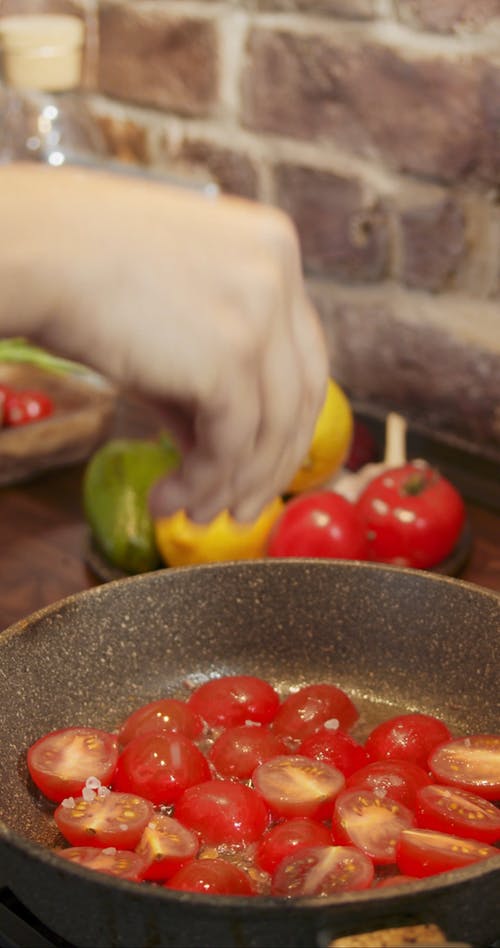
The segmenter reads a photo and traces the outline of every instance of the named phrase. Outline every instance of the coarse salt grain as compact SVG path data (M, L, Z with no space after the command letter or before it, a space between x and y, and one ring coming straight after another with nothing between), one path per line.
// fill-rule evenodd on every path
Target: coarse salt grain
M93 776L89 776L86 781L85 784L86 787L97 790L101 785L101 781L97 777Z
M335 718L331 718L324 722L324 725L325 729L330 730L336 730L339 728L340 724L339 720Z
M97 790L97 797L99 798L103 798L110 794L111 792L109 788L101 785Z
M75 807L75 800L73 796L63 799L61 805L65 808L71 809Z
M115 855L117 851L116 847L107 847L102 850L103 855L104 854Z
M84 786L82 791L82 795L83 799L87 802L91 802L96 799L97 799L97 795L95 791L90 787Z

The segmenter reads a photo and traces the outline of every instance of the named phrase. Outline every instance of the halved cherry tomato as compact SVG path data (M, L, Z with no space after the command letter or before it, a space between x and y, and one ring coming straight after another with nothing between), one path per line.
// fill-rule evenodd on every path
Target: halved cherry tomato
M356 506L340 494L329 489L295 497L287 502L284 509L271 529L267 543L267 556L272 557L300 557L362 559L368 558L368 547L364 525L358 513Z
M405 830L400 834L396 847L397 864L401 874L419 877L425 877L468 865L475 862L495 857L500 858L499 850L492 846L470 839L466 839L432 830L411 828Z
M417 794L416 809L416 820L419 827L431 829L482 842L493 843L500 839L500 809L491 802L469 792L448 786L431 784L420 789Z
M64 859L103 873L134 881L142 881L146 867L146 861L137 853L126 850L121 851L112 847L105 849L99 849L91 847L74 847L70 848L54 850Z
M451 740L435 748L429 758L429 768L436 781L469 791L489 800L500 800L500 734L478 734L467 737Z
M287 746L281 738L270 730L269 726L263 725L244 725L237 727L229 728L221 733L212 746L208 754L208 758L220 776L248 780L259 764L271 758L288 752Z
M174 803L186 788L210 778L210 771L208 761L196 745L181 733L161 732L147 734L134 738L127 744L119 758L113 780L113 789L124 792L134 793L147 799L158 805L166 805Z
M118 761L118 744L115 736L107 732L94 728L77 726L52 731L38 739L27 751L27 765L33 781L45 796L52 801L59 803L66 797L79 796L88 777L95 776L104 786L111 782Z
M188 701L188 706L212 727L227 727L240 725L250 721L267 724L274 718L279 705L279 695L268 682L255 676L239 675L241 676L226 676L209 680L194 690Z
M302 687L298 691L287 696L281 705L272 724L273 731L282 736L303 740L312 734L328 721L338 722L341 727L347 730L355 723L359 716L359 712L350 698L343 690L336 686L328 683L320 683Z
M368 763L369 759L366 750L345 731L338 727L334 729L323 727L304 740L298 749L299 754L330 763L343 773L347 777Z
M368 545L368 557L375 561L410 567L428 569L438 564L451 553L459 538L465 521L465 507L463 499L453 484L425 461L416 459L396 468L383 471L366 486L356 503L357 511L365 526Z
M202 734L203 728L203 723L200 717L184 702L173 698L162 698L139 707L129 715L121 725L118 736L120 744L125 745L134 737L154 731L166 731L179 732L191 739L196 738Z
M306 817L297 817L274 825L263 835L257 847L255 858L257 865L266 872L272 875L281 861L287 856L301 848L308 847L331 846L331 833L325 824L310 819Z
M414 815L411 810L399 803L370 791L344 790L337 798L335 802L332 821L332 831L334 840L340 844L356 846L378 864L390 864L396 862L396 841L403 830L414 825Z
M361 890L369 888L374 878L374 869L372 861L363 853L354 847L330 846L306 848L289 855L280 863L272 879L272 895L292 897L313 897L333 895L340 892Z
M105 848L112 847L133 850L137 845L145 828L153 816L154 810L153 805L150 801L132 794L108 791L104 796L95 796L90 802L80 797L74 800L61 803L54 812L54 818L61 833L73 847L86 846Z
M241 869L235 865L221 858L207 859L196 859L182 868L165 884L165 888L215 895L237 895L250 896L255 894L248 875Z
M188 788L182 795L175 806L174 815L180 822L198 835L203 842L215 845L224 843L239 846L257 841L269 824L269 811L261 796L251 787L228 780L211 780Z
M281 755L264 762L256 768L252 776L253 785L268 805L273 816L280 818L303 816L320 819L330 815L334 799L343 787L346 780L341 772L329 764L299 755Z
M371 731L365 743L365 748L371 760L394 759L412 761L425 769L427 765L429 754L439 744L450 739L451 735L447 726L434 716L420 713L409 713L393 717L381 723Z
M389 759L380 761L373 761L352 774L346 779L346 789L369 790L376 793L380 797L387 797L401 803L411 810L415 810L417 789L432 783L432 779L424 769L411 761Z
M144 879L156 881L164 881L168 879L185 865L193 860L199 851L200 845L198 838L177 820L163 813L155 813L146 827L136 848L136 852L146 860L148 867L144 874Z
M25 389L6 394L3 411L3 424L8 427L18 426L34 422L50 416L54 411L54 402L45 392Z

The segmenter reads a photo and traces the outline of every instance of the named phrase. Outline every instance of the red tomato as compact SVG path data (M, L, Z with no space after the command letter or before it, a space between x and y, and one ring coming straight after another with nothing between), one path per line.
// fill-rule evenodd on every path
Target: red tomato
M130 851L121 851L112 847L104 850L91 847L76 847L72 848L55 850L60 856L70 861L94 870L122 878L141 882L146 866L144 859L139 855Z
M416 820L419 827L431 829L482 842L493 843L500 839L500 810L491 802L466 791L447 786L432 784L420 789L417 794L416 813Z
M390 864L396 861L396 841L402 831L414 824L414 816L411 810L399 803L386 797L382 798L372 791L344 790L337 798L335 802L332 821L332 831L334 840L342 844L355 846L371 858L376 864Z
M380 797L386 796L401 803L410 809L415 810L417 789L432 783L431 778L425 770L411 761L399 760L383 760L370 763L347 778L346 783L346 789L369 790L376 793Z
M430 715L416 713L410 713L393 717L376 726L370 733L365 743L365 748L371 760L394 759L412 761L425 769L427 765L429 754L439 744L450 739L451 735L449 730L445 724L436 718Z
M165 888L215 895L237 895L250 896L254 893L249 877L244 871L233 864L220 858L210 859L206 858L194 861L183 867L165 884Z
M327 722L337 722L342 728L347 729L353 725L359 717L359 713L349 696L341 689L334 685L326 683L304 686L294 693L288 695L281 705L272 724L273 731L281 736L304 740L320 728Z
M156 812L146 827L136 848L136 852L146 860L148 867L144 874L144 879L156 881L164 881L168 879L187 863L192 861L198 853L200 844L197 837L177 820L165 814Z
M495 857L499 858L499 850L492 846L470 839L462 839L456 836L425 829L406 829L401 833L396 847L397 865L402 874L411 876L422 877L436 874L471 864L478 861Z
M357 742L347 733L340 728L332 729L323 727L304 740L298 749L299 754L332 764L347 777L367 764L369 759L364 747Z
M366 559L368 554L365 528L355 505L334 491L320 491L313 493L300 495L287 502L282 513L273 526L267 543L267 555L271 557L310 557L325 558Z
M0 382L0 428L4 423L5 405L8 398L13 395L13 389L6 385Z
M35 784L48 799L59 804L65 797L79 796L88 778L93 775L104 785L111 783L118 759L118 745L116 736L95 728L75 726L54 731L39 738L29 749L27 755L27 765L31 776Z
M37 421L53 414L54 410L54 404L51 398L45 393L40 391L22 390L7 394L4 404L3 425L10 427L18 426Z
M429 758L429 768L437 782L447 784L468 791L489 800L500 800L500 735L481 734L452 740L435 748Z
M186 788L210 778L210 771L208 762L196 745L181 733L161 731L139 736L131 740L120 755L113 780L113 789L120 791L138 794L158 805L166 805L174 803Z
M171 698L163 698L141 706L129 715L122 724L118 736L120 744L125 745L134 737L153 731L168 731L179 732L191 739L200 736L203 730L203 723L200 717L192 711L185 702Z
M219 775L223 777L230 777L245 780L249 779L257 766L264 761L272 757L289 752L285 742L272 732L268 726L262 725L244 725L237 727L229 728L216 739L209 752L208 757Z
M374 877L374 869L372 861L364 854L354 847L330 846L306 848L289 855L279 865L272 879L272 895L291 897L317 897L334 895L340 892L362 890L370 887Z
M269 683L257 677L241 675L242 676L226 676L210 680L199 686L191 695L188 701L189 707L212 727L227 727L240 725L250 721L267 724L274 718L279 705L279 695Z
M135 849L145 828L153 816L154 808L150 801L131 794L108 791L106 795L87 801L80 797L70 803L65 801L54 811L54 818L61 833L73 847L86 846L105 848L114 847L121 849Z
M198 784L186 790L176 804L174 814L176 819L198 835L203 842L215 845L224 843L237 846L244 845L257 841L269 825L269 811L263 800L255 790L245 785L229 780L213 780Z
M268 805L271 812L276 818L287 818L301 816L321 819L329 815L335 798L344 785L345 780L340 771L325 762L298 755L281 755L265 762L258 766L252 776L253 785Z
M301 848L308 847L331 846L331 833L325 825L305 817L286 820L268 829L258 844L255 857L256 862L261 869L272 875L281 861L287 856Z
M459 539L465 520L465 507L461 495L451 483L425 461L417 460L383 472L372 480L363 491L357 502L357 511L363 522L367 533L369 558L379 562L424 569L434 567L450 554Z

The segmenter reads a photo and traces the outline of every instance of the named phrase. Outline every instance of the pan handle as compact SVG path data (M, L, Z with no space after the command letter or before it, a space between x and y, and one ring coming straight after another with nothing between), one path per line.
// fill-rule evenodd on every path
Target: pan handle
M406 948L406 946L424 946L428 948L436 946L440 948L472 948L466 942L449 942L440 928L433 924L421 924L417 925L386 929L339 937L329 942L327 948Z

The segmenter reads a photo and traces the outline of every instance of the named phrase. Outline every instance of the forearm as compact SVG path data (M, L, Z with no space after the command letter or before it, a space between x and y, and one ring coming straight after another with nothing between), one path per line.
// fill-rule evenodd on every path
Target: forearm
M54 231L48 199L50 195L40 185L41 175L54 174L54 170L34 166L6 165L0 167L0 208L2 235L0 242L0 336L25 335L38 339L42 337L44 324L57 299L57 236Z

